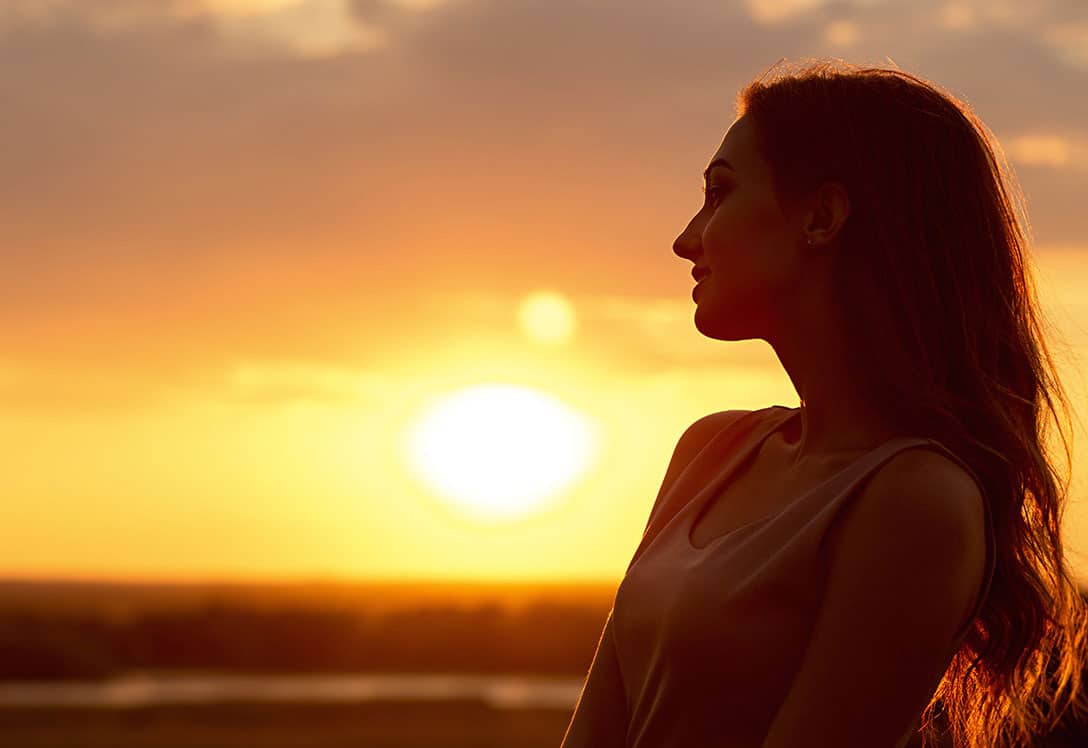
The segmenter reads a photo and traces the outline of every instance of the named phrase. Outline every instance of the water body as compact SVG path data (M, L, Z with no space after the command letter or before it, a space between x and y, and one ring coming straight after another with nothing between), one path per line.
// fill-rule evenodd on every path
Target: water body
M0 707L86 707L119 708L187 704L211 704L233 702L345 702L477 700L501 710L536 707L573 708L585 679L575 678L486 675L369 673L365 674L268 676L264 675L132 673L109 680L90 682L0 682Z

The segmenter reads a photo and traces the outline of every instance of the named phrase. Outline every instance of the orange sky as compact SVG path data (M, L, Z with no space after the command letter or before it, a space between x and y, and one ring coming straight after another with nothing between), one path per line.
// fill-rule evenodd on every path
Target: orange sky
M1020 6L989 2L859 4L681 1L664 13L658 3L467 0L208 0L15 2L0 19L0 77L7 147L0 151L0 232L6 261L0 284L0 443L11 467L1 473L0 576L195 578L344 577L619 578L634 550L676 438L692 420L714 410L798 404L796 395L766 344L707 341L693 327L689 264L672 254L672 242L701 202L701 172L730 123L735 90L780 57L831 55L898 65L935 79L965 96L1005 145L1028 198L1044 302L1073 348L1062 373L1079 409L1086 407L1080 362L1088 346L1088 220L1079 204L1088 187L1088 99L1068 93L1088 89L1088 13L1074 0ZM492 379L539 388L558 397L601 427L601 449L589 470L527 518L500 526L473 523L421 482L405 464L400 438L427 398ZM519 303L538 289L562 294L577 315L574 336L562 346L533 342L518 324ZM1088 575L1088 521L1082 476L1076 471L1066 522L1072 562Z

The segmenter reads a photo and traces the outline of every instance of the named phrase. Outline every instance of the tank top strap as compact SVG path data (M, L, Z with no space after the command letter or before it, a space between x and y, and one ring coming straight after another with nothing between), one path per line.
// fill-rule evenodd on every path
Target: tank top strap
M723 459L727 461L724 469L729 470L728 463L738 458L745 450L745 446L767 435L793 414L793 409L777 405L745 413L731 422L707 441L690 460L652 509L645 532L627 567L628 571L657 534L664 528L703 487L701 473L705 463L710 462L720 465Z

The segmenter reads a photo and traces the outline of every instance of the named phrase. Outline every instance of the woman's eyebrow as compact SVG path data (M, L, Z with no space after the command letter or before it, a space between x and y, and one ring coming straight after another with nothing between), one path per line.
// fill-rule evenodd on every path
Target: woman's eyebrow
M711 170L717 166L723 166L731 170L735 171L734 167L724 158L715 158L708 166L704 172L704 181L708 181Z

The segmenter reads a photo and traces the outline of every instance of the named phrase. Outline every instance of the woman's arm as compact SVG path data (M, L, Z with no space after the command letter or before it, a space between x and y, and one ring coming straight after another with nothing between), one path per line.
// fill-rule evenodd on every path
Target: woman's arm
M612 611L610 609L591 665L560 748L624 748L628 721L626 698L620 671L613 629Z
M822 748L826 746L906 747L917 744L917 723L957 650L987 575L986 509L980 488L969 475L943 457L912 448L894 458L871 478L843 515L829 542L827 585L804 658L762 744L762 748Z

